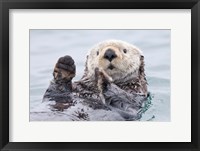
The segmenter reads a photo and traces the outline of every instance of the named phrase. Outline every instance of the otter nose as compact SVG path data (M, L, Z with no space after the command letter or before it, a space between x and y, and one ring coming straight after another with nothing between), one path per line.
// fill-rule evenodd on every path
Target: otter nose
M110 61L111 62L114 58L118 57L117 56L113 50L111 49L107 49L104 55L104 58Z

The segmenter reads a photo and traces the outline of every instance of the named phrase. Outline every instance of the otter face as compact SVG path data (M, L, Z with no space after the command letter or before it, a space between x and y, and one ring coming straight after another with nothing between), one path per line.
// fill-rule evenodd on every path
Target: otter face
M134 46L130 44L123 41L115 40L108 40L110 41L105 41L96 45L90 52L88 56L87 64L87 68L90 75L91 76L95 75L94 74L94 69L97 67L104 70L108 75L112 77L113 81L118 80L123 78L128 80L128 78L136 77L138 75L138 71L140 66L140 58L142 54L140 50Z

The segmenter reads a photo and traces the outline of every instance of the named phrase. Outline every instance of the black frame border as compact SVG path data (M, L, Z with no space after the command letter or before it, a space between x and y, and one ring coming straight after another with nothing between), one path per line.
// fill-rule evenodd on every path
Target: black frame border
M198 94L200 83L199 77L200 73L200 62L198 58L200 59L200 52L199 54L200 46L200 0L106 0L59 0L0 0L0 69L0 149L6 151L10 150L13 151L18 150L23 151L27 150L31 151L32 150L75 150L126 150L151 150L190 151L188 150L196 151L200 151L200 129L199 131L200 123L200 112L197 110L200 109L200 104L199 102L200 94ZM45 142L36 142L32 143L28 142L9 142L9 9L191 9L191 52L192 50L191 67L192 70L191 75L191 92L192 96L191 99L192 103L191 132L192 139L191 142L176 142L172 143L168 142L159 143L157 142L153 143L149 142L130 143L126 142L121 143L111 142L108 143L104 142L87 143L79 142L68 143L56 142L49 143Z

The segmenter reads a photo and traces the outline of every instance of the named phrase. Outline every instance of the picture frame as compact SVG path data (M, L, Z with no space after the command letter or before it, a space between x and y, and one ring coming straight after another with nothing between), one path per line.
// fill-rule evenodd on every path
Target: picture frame
M81 1L59 0L58 1L54 0L1 0L0 5L0 36L1 34L0 43L1 49L0 53L0 57L1 62L0 67L0 108L0 124L1 134L0 147L2 151L10 150L14 151L15 150L153 150L157 149L166 151L169 150L177 150L191 150L196 151L200 150L200 132L199 128L200 122L200 112L198 111L200 108L199 97L198 92L200 84L199 82L200 64L198 60L200 57L200 53L198 52L200 48L199 44L200 30L200 17L199 19L200 11L200 4L199 0L153 0L149 1L143 0L110 0L106 1L102 0L93 1L87 0ZM65 142L67 143L61 142L9 142L9 97L10 99L9 90L10 83L9 79L9 20L9 9L191 9L191 45L192 63L191 70L192 68L191 77L191 98L192 102L191 111L191 142L132 142Z

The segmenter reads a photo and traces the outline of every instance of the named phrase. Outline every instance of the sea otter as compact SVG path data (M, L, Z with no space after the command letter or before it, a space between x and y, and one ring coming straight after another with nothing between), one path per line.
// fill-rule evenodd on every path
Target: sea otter
M69 56L67 55L58 59L53 72L53 77L54 77L44 95L43 101L52 101L51 105L52 109L63 111L65 110L66 112L76 116L78 118L71 118L71 120L81 119L84 120L136 120L140 118L138 112L142 107L143 103L147 100L148 93L147 86L147 82L144 70L144 57L141 50L135 46L124 41L118 40L106 40L95 45L89 52L86 60L84 74L80 80L72 83L72 79L75 77L76 71L75 61ZM102 118L102 114L104 114Z

